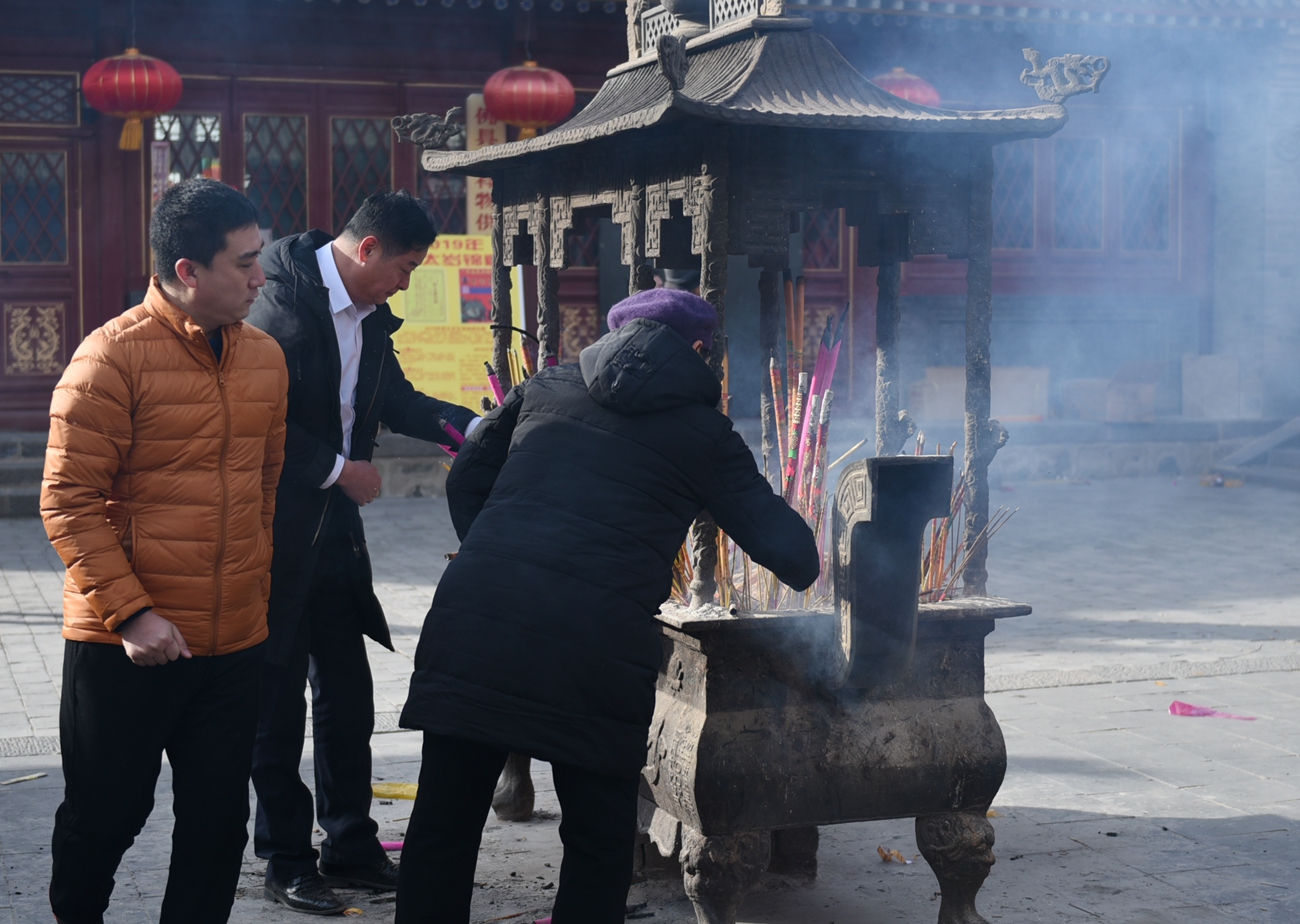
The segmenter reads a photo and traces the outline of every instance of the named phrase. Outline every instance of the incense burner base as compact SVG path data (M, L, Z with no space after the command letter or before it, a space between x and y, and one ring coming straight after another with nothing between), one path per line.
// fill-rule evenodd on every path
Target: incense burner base
M915 654L907 671L893 684L857 689L831 689L826 682L829 646L835 643L835 614L815 611L737 616L666 607L660 617L664 654L642 791L656 844L665 855L678 845L684 883L700 924L733 924L741 901L763 870L800 875L816 875L817 826L889 818L917 818L918 845L935 873L942 895L939 924L980 924L973 900L992 864L993 832L985 816L1001 784L1006 765L1005 746L996 720L983 698L983 640L999 618L1028 614L1030 607L995 598L968 598L920 607Z
M524 822L532 819L535 806L535 790L531 777L531 758L525 755L510 754L498 782L492 798L492 807L498 819L513 822Z
M924 816L916 819L916 840L922 854L933 870L940 885L941 897L938 924L989 924L975 909L975 896L987 877L995 861L993 853L994 831L985 814L968 812Z

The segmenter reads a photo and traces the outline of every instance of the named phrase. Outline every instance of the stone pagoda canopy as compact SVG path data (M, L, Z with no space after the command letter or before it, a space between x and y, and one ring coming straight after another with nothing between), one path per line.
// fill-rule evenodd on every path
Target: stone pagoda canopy
M609 77L592 102L568 122L542 136L525 141L460 152L429 151L424 154L424 169L482 175L532 159L534 155L689 118L734 125L883 132L970 133L996 136L992 140L1051 135L1067 122L1067 112L1059 102L1018 109L965 112L912 104L876 86L851 66L828 39L812 30L812 21L798 16L750 16L685 41L666 42L668 49L638 56L609 72Z

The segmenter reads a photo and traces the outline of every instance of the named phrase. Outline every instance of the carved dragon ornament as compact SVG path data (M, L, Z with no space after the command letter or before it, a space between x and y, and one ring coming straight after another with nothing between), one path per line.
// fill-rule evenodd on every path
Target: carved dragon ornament
M463 130L463 108L458 106L448 110L444 117L429 113L419 113L394 117L392 121L392 126L399 139L419 145L423 150L436 150L444 147L447 142Z
M1041 60L1041 53L1035 49L1027 48L1022 51L1030 66L1021 73L1021 81L1036 90L1041 100L1051 103L1061 103L1072 96L1089 92L1098 92L1103 79L1110 69L1110 60L1105 57L1072 54L1051 58L1044 64Z

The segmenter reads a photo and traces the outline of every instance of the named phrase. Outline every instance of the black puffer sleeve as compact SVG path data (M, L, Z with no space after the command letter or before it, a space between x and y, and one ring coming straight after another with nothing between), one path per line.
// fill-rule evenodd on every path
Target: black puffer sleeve
M739 434L729 426L717 445L706 505L719 527L741 546L755 562L773 572L780 581L801 592L816 580L820 572L820 560L812 531L798 514L776 494L759 472L752 453Z
M501 405L483 418L462 446L447 478L446 489L450 514L459 539L463 541L488 498L507 457L512 437L524 399L525 383L510 390Z

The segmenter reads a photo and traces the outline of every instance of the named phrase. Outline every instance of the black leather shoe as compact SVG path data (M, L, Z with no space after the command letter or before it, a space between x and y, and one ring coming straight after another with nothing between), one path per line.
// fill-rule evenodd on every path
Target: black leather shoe
M333 887L372 888L381 891L395 891L398 886L399 865L386 855L379 863L367 866L344 866L321 862L320 871L326 884Z
M323 915L340 915L347 907L317 873L309 873L285 882L276 882L268 878L265 882L264 894L266 899L286 906L292 910L306 914Z

